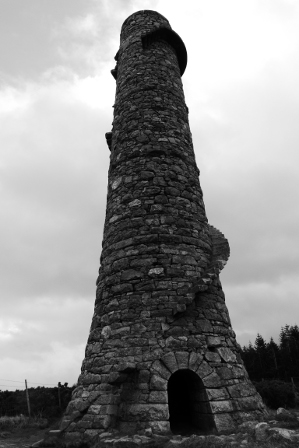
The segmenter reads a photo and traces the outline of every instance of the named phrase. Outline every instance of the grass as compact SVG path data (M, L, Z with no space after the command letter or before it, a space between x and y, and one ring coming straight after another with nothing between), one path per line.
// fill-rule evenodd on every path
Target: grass
M30 418L22 414L17 416L0 416L0 431L8 431L17 430L35 427L36 428L44 428L48 425L48 421L46 419L36 416Z

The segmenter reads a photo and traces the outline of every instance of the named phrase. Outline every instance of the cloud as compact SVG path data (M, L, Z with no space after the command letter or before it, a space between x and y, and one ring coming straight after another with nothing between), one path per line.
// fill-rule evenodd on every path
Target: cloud
M2 250L0 263L2 267L1 286L3 299L14 298L15 302L40 295L73 294L74 298L93 290L97 272L106 197L109 151L106 145L104 134L111 128L112 108L110 117L102 111L108 107L105 101L107 89L98 86L107 84L100 78L78 80L75 76L72 82L63 80L45 84L26 84L18 90L4 89L0 92L0 98L12 98L2 116L0 139L2 151L1 162L1 189L3 201L1 211L1 228ZM96 86L99 97L97 108L91 92Z
M286 276L279 281L273 284L260 281L247 284L245 289L242 285L228 285L225 290L226 292L226 300L230 313L233 328L237 335L237 341L242 345L247 345L250 340L253 344L258 332L268 341L272 335L277 342L280 329L286 324L293 325L298 324L299 304L297 298L297 276Z
M209 220L217 226L217 220L230 232L227 236L232 238L232 259L238 260L232 272L231 281L238 282L251 278L261 278L272 280L278 276L297 269L298 263L298 254L295 248L298 242L298 210L291 205L298 202L299 183L297 173L296 156L299 133L293 123L299 119L298 112L299 101L297 84L281 82L282 77L265 76L251 84L245 83L224 93L217 103L221 116L225 116L225 121L209 114L201 123L209 125L195 130L194 141L199 140L200 148L196 151L202 171L202 180Z
M109 71L113 68L115 64L113 59L119 48L119 36L121 25L126 18L137 10L152 7L158 2L150 0L146 1L138 0L132 0L124 2L120 0L109 1L105 0L100 2L94 0L84 14L66 17L64 21L58 22L52 30L52 39L56 46L59 55L63 64L72 67L80 76L93 75L102 70L104 65L110 63Z
M0 321L0 342L1 358L0 363L1 377L16 381L26 379L31 383L37 383L41 385L60 381L72 384L76 382L79 375L90 323L92 318L94 297L81 298L75 297L64 298L60 295L55 297L52 293L52 297L32 298L20 301L18 305L14 302L7 303L5 311L2 315L6 317ZM15 384L7 381L6 385L23 388L22 384Z

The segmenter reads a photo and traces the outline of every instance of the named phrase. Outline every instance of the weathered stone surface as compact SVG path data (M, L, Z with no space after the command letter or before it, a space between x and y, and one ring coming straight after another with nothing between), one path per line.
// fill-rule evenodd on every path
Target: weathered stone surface
M228 363L232 363L236 362L236 356L229 348L223 347L218 347L216 350L217 352L224 361Z
M233 427L234 420L240 422L256 412L256 417L264 412L259 397L248 381L231 326L219 275L229 256L229 247L224 235L208 223L205 211L195 158L181 78L186 66L187 58L185 47L179 36L173 32L166 18L153 11L143 10L128 17L121 30L120 47L115 59L117 63L112 73L117 83L112 131L105 134L111 152L108 185L106 216L94 314L81 375L61 425L66 434L65 438L74 444L83 440L87 445L104 430L119 430L132 434L137 431L168 432L173 420L170 409L182 384L187 385L186 394L192 402L192 420L197 429L226 430ZM143 440L134 438L106 440L107 446L139 446ZM170 386L173 379L175 387Z
M137 415L140 421L153 421L168 420L169 416L169 413L167 404L133 404L127 406L126 412L126 416L130 422L130 420L135 420Z
M217 430L223 432L232 432L234 431L236 427L234 422L230 414L228 413L224 413L220 414L216 414L214 417L215 425Z
M153 374L150 381L150 389L153 390L167 390L167 386L168 382L163 378L160 377L160 376Z
M256 394L256 391L252 384L247 382L240 382L240 383L232 385L233 386L228 386L227 389L229 393L232 398L238 398L250 396Z
M165 365L168 369L172 373L178 370L178 366L175 354L173 352L169 352L163 356L161 360Z
M282 442L287 440L291 441L292 439L296 440L294 437L295 433L296 432L289 429L281 428L270 428L268 427L267 433L265 430L265 438L257 438L255 439L261 441L267 439L268 434L269 435L272 436L272 439L281 440Z
M233 411L234 409L231 401L227 400L223 400L219 401L210 401L210 404L212 413L216 413L229 412Z
M216 372L212 371L209 375L204 378L203 379L203 383L205 387L212 388L216 388L221 387L223 386L223 382L222 380Z
M293 430L277 427L271 427L265 422L260 423L257 427L257 422L246 422L233 428L235 433L230 434L224 429L225 434L219 435L193 435L189 436L171 435L165 436L157 434L157 432L166 433L168 428L163 422L153 422L150 427L144 428L144 435L139 434L135 434L123 436L117 433L106 432L101 434L96 445L99 448L109 448L122 447L135 448L139 447L144 448L198 448L203 446L220 447L245 447L254 444L254 446L279 446L290 447L297 446L299 434L299 430ZM224 422L229 423L224 414L216 416ZM263 428L256 438L255 431L256 425L258 431ZM248 429L249 432L243 432ZM38 446L47 446L39 444Z
M203 356L197 353L193 352L191 352L189 359L189 369L196 371L199 366L201 363L203 359Z
M259 423L255 426L255 439L259 442L265 441L266 440L268 436L269 426L267 423L263 422Z
M218 347L222 345L221 338L217 336L208 336L207 339L207 346L210 347Z
M207 387L206 392L209 400L221 400L228 399L229 397L229 395L226 389L225 388L209 389Z
M285 418L294 418L293 414L289 411L284 408L281 407L277 409L276 414L277 416Z
M219 363L221 362L221 358L220 357L217 353L208 351L208 352L205 353L205 359L209 362L215 363Z
M187 369L189 365L188 360L189 362L189 352L176 352L175 355L177 362L178 368L181 369Z
M155 361L152 366L152 369L158 373L162 378L168 380L171 374L171 372L159 361Z
M196 372L199 376L202 380L203 379L209 375L213 370L206 361L202 361L198 368L197 368Z

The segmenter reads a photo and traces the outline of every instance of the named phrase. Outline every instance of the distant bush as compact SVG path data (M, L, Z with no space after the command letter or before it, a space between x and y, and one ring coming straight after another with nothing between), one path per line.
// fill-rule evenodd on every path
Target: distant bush
M266 380L259 382L255 382L254 384L258 392L261 396L265 404L272 409L276 409L280 407L288 408L292 408L296 406L295 394L292 387L291 383L286 383L282 381L274 380Z

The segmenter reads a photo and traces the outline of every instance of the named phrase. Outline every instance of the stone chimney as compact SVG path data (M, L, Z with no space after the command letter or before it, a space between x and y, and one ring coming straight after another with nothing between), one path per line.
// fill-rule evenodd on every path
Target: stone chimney
M91 445L101 433L116 429L126 434L147 432L185 434L212 431L234 430L244 420L257 419L263 415L264 407L260 397L251 383L240 356L240 349L232 329L219 276L229 257L229 245L222 233L208 223L195 158L181 78L187 63L187 53L183 41L172 29L166 18L154 11L146 10L137 12L126 19L121 30L120 46L112 74L116 81L116 93L112 131L105 135L111 152L110 159L106 216L94 313L81 374L61 425L68 447L83 442Z

